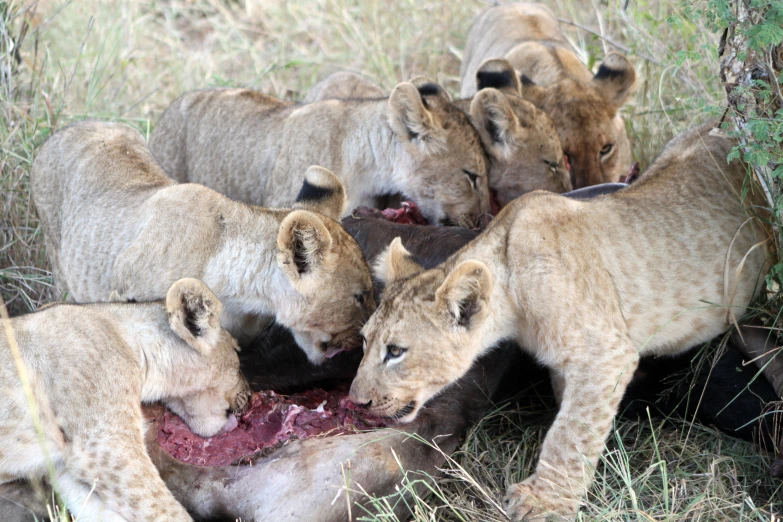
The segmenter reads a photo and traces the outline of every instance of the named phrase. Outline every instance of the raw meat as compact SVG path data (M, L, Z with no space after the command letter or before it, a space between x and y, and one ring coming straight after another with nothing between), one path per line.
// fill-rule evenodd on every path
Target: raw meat
M414 202L403 201L399 209L388 208L383 210L375 209L363 206L356 208L351 215L356 218L375 217L382 217L387 220L395 223L406 224L426 225L427 221L422 214L420 210Z
M287 443L291 440L319 436L327 436L350 433L385 426L387 421L367 415L348 400L348 385L343 385L330 392L320 389L315 389L284 397L272 391L254 392L248 409L238 417L238 426L231 431L206 439L192 433L180 418L167 410L158 421L157 441L166 451L179 460L193 465L216 466L252 462L254 456L265 450L270 451Z

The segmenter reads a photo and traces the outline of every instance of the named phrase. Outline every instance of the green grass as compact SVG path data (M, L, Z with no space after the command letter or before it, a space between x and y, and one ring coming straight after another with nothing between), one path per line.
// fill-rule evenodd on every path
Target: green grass
M458 92L460 54L470 22L485 2L438 0L295 0L149 0L42 0L38 3L0 0L0 294L12 315L36 308L54 297L38 221L29 194L29 170L37 149L53 131L72 121L87 118L126 121L147 134L166 105L183 91L217 85L248 86L286 99L301 99L315 82L339 68L361 72L389 89L398 82L423 73L439 81L452 95ZM738 441L704 426L675 420L619 421L582 516L584 520L769 520L778 498L778 483L768 476L768 459L752 444ZM709 32L693 10L698 4L669 0L632 0L626 10L615 0L593 3L576 0L553 0L548 3L559 16L591 30L563 24L564 31L589 64L597 63L615 42L627 49L639 75L638 89L624 111L636 158L645 168L674 134L703 120L726 99L718 78L717 35ZM431 494L414 500L414 520L507 520L497 506L507 483L520 480L532 469L549 417L511 403L487 415L445 467ZM388 507L394 499L377 499L366 520L393 520ZM412 473L400 488L411 487L420 477Z

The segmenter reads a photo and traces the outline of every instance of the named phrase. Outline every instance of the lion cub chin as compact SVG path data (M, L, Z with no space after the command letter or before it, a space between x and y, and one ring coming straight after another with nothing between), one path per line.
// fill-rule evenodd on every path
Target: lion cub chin
M292 209L267 209L233 201L199 184L179 184L168 178L152 157L140 133L125 124L82 122L58 131L41 147L31 172L32 193L40 218L57 286L62 295L77 302L120 300L148 301L163 298L170 284L182 277L198 277L208 285L223 303L222 324L243 343L257 333L264 319L272 318L293 331L298 343L315 364L345 349L359 346L358 330L375 306L369 269L357 244L337 221L345 207L345 191L340 181L328 170L313 166L297 182L300 192Z
M381 303L363 328L365 353L350 392L352 401L364 405L373 413L410 422L428 401L466 373L477 358L505 339L515 340L550 369L560 410L543 443L536 472L524 482L509 487L506 508L514 520L529 520L553 513L572 520L591 482L618 406L642 354L676 354L722 334L750 305L769 265L764 245L769 239L763 191L746 177L746 167L739 161L725 162L735 143L707 125L676 138L636 183L615 193L582 201L540 191L525 195L505 207L484 232L438 267L422 271L397 237L376 261L376 276L386 284Z
M403 82L396 86L388 97L344 100L334 99L305 104L293 104L246 89L214 89L184 94L168 107L155 127L150 140L151 150L165 171L176 180L201 183L237 200L268 206L286 206L293 203L299 189L297 174L314 164L331 169L345 186L348 211L362 205L374 207L378 199L395 193L416 202L425 217L433 224L448 223L471 228L477 224L481 215L489 212L486 160L479 137L464 113L453 106L449 96L439 85L429 79L417 83Z
M505 60L487 60L477 71L478 93L473 97L454 101L455 106L470 116L471 122L478 132L489 160L488 171L488 180L493 212L523 194L535 190L547 190L558 193L571 191L570 176L558 134L553 122L546 114L531 103L521 98L521 84L511 64ZM312 88L305 99L312 102L334 98L342 98L348 95L365 98L383 96L383 91L377 84L358 74L347 72L338 72L327 77ZM410 81L417 86L427 82L426 78L417 78Z
M573 189L606 182L615 182L628 172L632 162L630 145L623 120L617 113L633 91L636 75L634 67L626 57L616 52L608 53L595 76L581 61L560 30L557 19L549 8L541 4L520 2L489 7L476 18L468 35L461 69L462 97L472 96L480 89L482 64L491 59L505 59L510 63L521 83L522 97L546 113L553 121L570 162Z
M10 330L0 335L0 380L4 387L0 410L0 482L46 475L48 466L55 468L54 484L72 514L82 520L191 520L186 511L169 492L146 451L141 403L161 401L183 418L192 431L207 438L235 425L234 412L243 410L249 401L250 388L240 372L237 341L220 326L221 303L205 284L197 279L181 279L171 286L164 302L69 305L53 304L37 312L10 319ZM35 419L18 370L24 366L37 408ZM9 337L17 344L20 361L13 357ZM42 445L35 424L39 420L44 440Z

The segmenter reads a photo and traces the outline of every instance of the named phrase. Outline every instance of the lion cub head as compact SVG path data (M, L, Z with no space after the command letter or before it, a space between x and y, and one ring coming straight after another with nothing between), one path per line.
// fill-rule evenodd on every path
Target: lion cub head
M199 279L185 278L174 283L167 292L166 304L171 330L193 350L197 361L172 361L173 365L188 368L201 386L201 390L182 397L163 397L165 404L184 421L193 432L203 437L210 437L226 429L231 429L236 421L234 413L242 411L248 403L250 395L250 387L240 371L237 342L220 324L222 306L216 295ZM185 354L172 352L170 357L185 357ZM149 361L153 366L157 361Z
M495 200L501 207L525 193L540 189L560 193L570 191L572 186L561 142L554 124L546 113L521 97L521 84L511 64L504 59L492 59L483 63L477 72L477 85L479 90L470 103L470 114L474 125L477 129L490 159L489 172L489 187Z
M357 243L338 221L343 213L346 200L344 188L339 179L329 170L314 166L307 170L304 183L292 211L284 217L279 227L277 238L277 266L290 281L298 295L288 300L277 315L277 320L292 331L299 346L304 350L311 362L317 364L345 349L356 347L360 344L359 329L375 308L371 276L368 265Z
M635 69L628 59L619 53L611 52L606 57L596 74L587 82L565 75L546 85L538 85L535 79L523 75L521 79L522 87L522 96L547 113L554 123L559 133L563 148L570 162L573 188L576 189L595 184L618 181L620 175L625 173L629 166L621 163L628 160L622 150L623 141L627 139L624 127L617 122L616 115L633 90L636 77Z
M487 266L477 261L465 261L447 273L441 267L425 271L415 263L398 237L377 260L376 273L386 284L382 301L363 329L365 354L350 390L351 401L368 408L371 413L405 422L412 421L426 402L468 371L480 347L481 332L489 321L488 301L494 285Z
M487 183L487 166L480 138L465 114L452 104L448 94L438 85L425 77L419 77L408 82L404 82L396 86L390 95L387 118L391 128L407 152L407 164L397 166L396 175L404 178L405 196L414 200L430 223L452 224L470 228L476 227L480 215L489 212L489 191Z

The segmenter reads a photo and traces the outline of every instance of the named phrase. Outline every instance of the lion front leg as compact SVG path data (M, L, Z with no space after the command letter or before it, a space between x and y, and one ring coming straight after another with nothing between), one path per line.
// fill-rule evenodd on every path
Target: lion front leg
M525 480L509 487L504 502L508 514L514 521L553 520L575 520L580 503L592 481L596 464L604 448L604 442L611 428L616 411L638 363L638 354L629 339L612 348L566 349L567 355L554 371L564 384L559 412L543 443L539 460L535 472Z
M115 425L94 430L72 441L65 464L66 470L64 477L70 494L68 507L74 515L84 508L86 513L98 518L114 521L126 520L130 521L139 520L159 522L191 522L192 518L167 488L146 450L141 430L134 424L123 424L123 415L106 415L117 420Z

